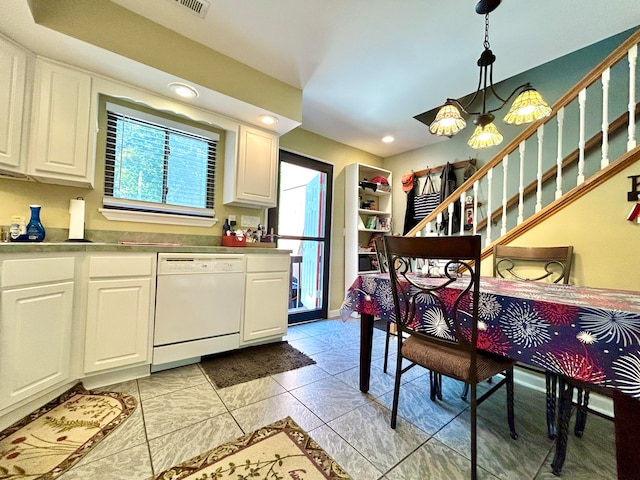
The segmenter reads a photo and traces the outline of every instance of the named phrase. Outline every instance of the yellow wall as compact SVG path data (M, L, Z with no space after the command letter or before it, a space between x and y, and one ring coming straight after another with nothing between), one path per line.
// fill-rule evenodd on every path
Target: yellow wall
M640 174L640 164L636 163L605 183L511 243L516 246L541 246L574 245L574 261L570 283L587 286L640 291L640 271L637 267L638 244L640 240L640 224L625 220L634 203L627 201L627 194L631 186L628 176ZM491 275L492 258L490 257L481 264L483 275Z
M32 0L30 4L35 22L46 27L113 52L229 96L282 115L293 120L302 121L302 91L172 31L108 0L79 1L75 0ZM110 28L99 28L106 25Z
M330 217L332 227L330 267L330 287L329 310L338 310L343 302L346 289L344 282L344 216L345 178L344 169L346 165L357 162L375 166L382 167L382 159L355 148L333 141L300 128L298 128L280 137L280 148L331 164L334 168L333 177L333 205Z

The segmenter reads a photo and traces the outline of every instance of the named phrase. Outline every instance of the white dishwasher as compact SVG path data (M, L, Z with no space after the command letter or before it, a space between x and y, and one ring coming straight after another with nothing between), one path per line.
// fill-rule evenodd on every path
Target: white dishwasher
M244 300L244 256L231 254L200 254L184 253L170 254L158 253L155 323L154 333L152 370L156 371L182 364L199 362L201 356L239 348L241 319Z

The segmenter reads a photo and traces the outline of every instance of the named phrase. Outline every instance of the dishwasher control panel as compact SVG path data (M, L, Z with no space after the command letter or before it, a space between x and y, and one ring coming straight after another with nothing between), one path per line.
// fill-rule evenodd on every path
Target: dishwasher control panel
M243 255L224 254L164 254L160 253L158 257L158 275L183 274L219 274L240 272L244 272L244 259Z

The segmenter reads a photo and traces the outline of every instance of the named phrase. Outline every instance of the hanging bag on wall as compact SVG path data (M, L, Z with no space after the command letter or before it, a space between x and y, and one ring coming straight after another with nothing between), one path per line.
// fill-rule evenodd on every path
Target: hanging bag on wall
M420 221L432 212L440 203L440 192L436 191L432 181L430 173L427 173L424 185L421 194L415 196L414 220Z

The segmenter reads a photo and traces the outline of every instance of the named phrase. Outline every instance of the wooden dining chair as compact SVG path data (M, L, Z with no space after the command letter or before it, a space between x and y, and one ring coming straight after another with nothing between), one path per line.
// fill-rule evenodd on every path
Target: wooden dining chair
M388 270L387 259L384 247L383 237L376 237L374 240L374 246L376 250L377 259L378 265L378 269L380 273L388 273L389 269ZM390 338L392 334L391 329L392 322L387 322L386 326L385 349L383 365L383 372L387 373L389 349Z
M612 398L614 394L612 389L602 385L592 385L560 375L558 378L559 401L558 416L558 425L554 457L551 464L553 474L559 477L566 458L570 418L573 408L577 406L576 423L576 429L581 417L585 422L587 412L614 422L614 417L592 409L588 405L588 395L589 391L593 391L605 397ZM574 398L574 388L577 392L577 402ZM618 478L636 478L637 474L632 477L627 477L621 476Z
M389 267L395 315L398 331L398 349L391 419L391 427L396 428L402 374L417 364L430 371L430 397L433 402L438 396L439 382L435 373L466 382L470 387L471 480L477 479L477 407L487 398L501 387L506 385L507 395L507 417L511 438L517 439L514 422L513 359L477 350L481 236L401 237L385 236L384 243ZM445 264L442 277L426 278L418 273L411 273L409 266L415 261L444 260ZM499 374L504 376L478 399L477 392L478 383ZM404 358L412 362L406 368L402 366ZM421 312L421 322L416 321L416 312Z
M570 277L573 261L573 246L524 247L507 245L493 245L493 276L521 281L539 281L568 284ZM546 416L548 437L553 440L556 436L557 430L556 414L557 408L557 387L558 379L556 375L548 371L525 364L518 363L519 367L545 375L546 391ZM581 413L576 426L576 435L580 436L586 420ZM584 391L580 390L578 394L583 395ZM588 392L585 400L588 404Z

